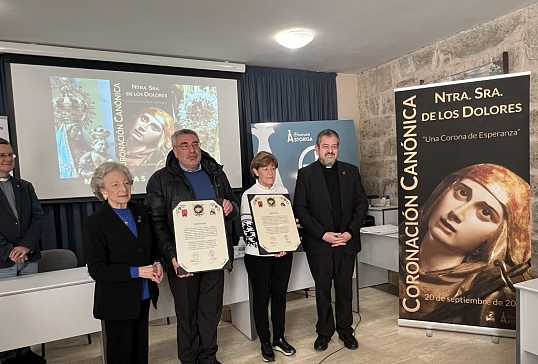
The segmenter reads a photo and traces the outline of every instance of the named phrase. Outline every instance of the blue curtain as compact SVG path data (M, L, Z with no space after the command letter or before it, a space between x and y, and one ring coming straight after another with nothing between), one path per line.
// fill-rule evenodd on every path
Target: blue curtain
M249 166L253 156L251 129L251 123L332 120L338 120L337 107L336 73L325 73L308 71L246 66L246 71L240 79L242 114L242 131L244 147L244 165ZM244 186L249 186L255 183L249 172L243 182Z
M0 53L0 115L3 116L7 116L7 92L6 87L7 87L4 63L4 55Z
M307 121L312 120L334 120L338 118L337 112L336 73L320 73L307 71L254 67L247 67L246 72L240 79L240 97L242 104L242 134L245 141L242 145L248 166L252 158L251 123L264 122ZM76 202L68 203L42 204L45 214L45 223L42 240L42 249L63 248L69 249L75 252L80 266L85 265L82 244L82 225L85 218L93 213L100 206L101 202ZM7 99L4 57L0 53L0 115L7 115ZM233 229L240 231L240 224L235 224ZM143 204L143 198L135 201ZM250 177L250 172L245 174Z
M317 120L334 120L338 119L337 110L336 73L323 73L306 71L256 67L247 67L241 78L241 98L243 110L243 120L248 124L262 122L310 121Z

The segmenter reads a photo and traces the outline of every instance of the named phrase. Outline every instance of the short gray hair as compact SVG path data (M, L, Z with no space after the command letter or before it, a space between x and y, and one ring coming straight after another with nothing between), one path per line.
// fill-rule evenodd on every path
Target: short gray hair
M317 146L320 147L320 145L322 137L336 137L337 139L337 143L339 146L340 140L338 133L332 129L324 129L318 133L316 143Z
M94 194L100 201L105 200L100 190L104 188L104 177L108 174L112 172L117 171L123 173L132 185L134 181L134 179L129 169L125 165L115 162L105 162L96 168L93 175L91 179L90 185Z
M184 128L174 132L171 137L172 144L172 148L176 146L176 140L179 135L189 134L194 135L195 135L198 140L199 140L199 137L197 133L193 130Z

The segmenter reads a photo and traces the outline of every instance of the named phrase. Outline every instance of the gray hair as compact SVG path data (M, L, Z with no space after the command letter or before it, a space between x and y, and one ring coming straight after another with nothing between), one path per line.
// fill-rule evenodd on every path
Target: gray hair
M193 130L184 128L174 132L171 137L172 144L172 148L176 146L176 140L179 135L189 134L191 135L195 135L198 140L199 140L199 137L197 133Z
M332 129L324 129L318 133L316 143L317 146L320 147L320 145L322 137L336 137L337 139L337 143L339 146L340 140L338 133Z
M100 190L104 188L104 177L108 174L112 172L117 171L123 173L132 185L134 181L134 179L129 169L125 165L115 162L105 162L96 168L93 175L91 179L90 185L94 194L100 201L105 200Z

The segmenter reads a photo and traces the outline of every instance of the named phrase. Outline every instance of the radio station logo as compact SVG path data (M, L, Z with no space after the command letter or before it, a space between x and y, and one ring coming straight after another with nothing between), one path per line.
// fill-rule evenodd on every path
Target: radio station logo
M287 142L310 142L314 141L310 133L308 133L292 132L291 129L288 129L288 133Z

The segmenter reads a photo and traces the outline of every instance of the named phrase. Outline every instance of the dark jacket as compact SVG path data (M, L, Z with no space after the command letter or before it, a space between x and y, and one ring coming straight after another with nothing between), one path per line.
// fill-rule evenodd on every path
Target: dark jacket
M321 239L325 232L350 232L352 236L346 245L336 249L343 249L346 254L353 255L361 251L360 230L367 214L368 204L367 197L361 182L361 178L357 167L351 164L339 161L335 164L338 169L341 197L342 214L341 219L341 226L333 226L332 206L321 163L318 161L300 169L298 173L294 196L294 212L303 228L302 242L305 252L315 254L322 254L335 248Z
M172 258L177 257L175 241L173 218L172 212L179 202L196 200L194 190L185 176L172 150L168 155L165 167L155 172L148 181L146 203L149 209L154 228L158 238L158 246L166 264L172 267ZM219 204L225 198L233 204L233 211L226 218L226 230L230 263L233 262L233 245L231 235L231 223L239 214L239 206L223 168L206 152L202 150L201 166L210 178Z
M131 278L130 267L138 267L153 264L157 255L157 248L151 228L151 222L146 208L143 204L129 203L128 207L131 211L136 222L138 238L134 236L130 230L120 219L108 203L104 202L101 208L85 220L83 230L83 240L85 256L90 276L95 280L94 309L95 318L103 320L130 320L139 318L142 295L142 278ZM158 297L158 288L155 282L150 281L149 286L152 301L155 307Z
M8 256L15 246L23 246L31 250L27 255L29 262L36 262L41 258L40 241L42 235L44 214L33 187L31 183L15 177L10 177L15 197L15 203L18 214L18 220L13 212L7 198L0 188L0 268L8 268L15 264Z

